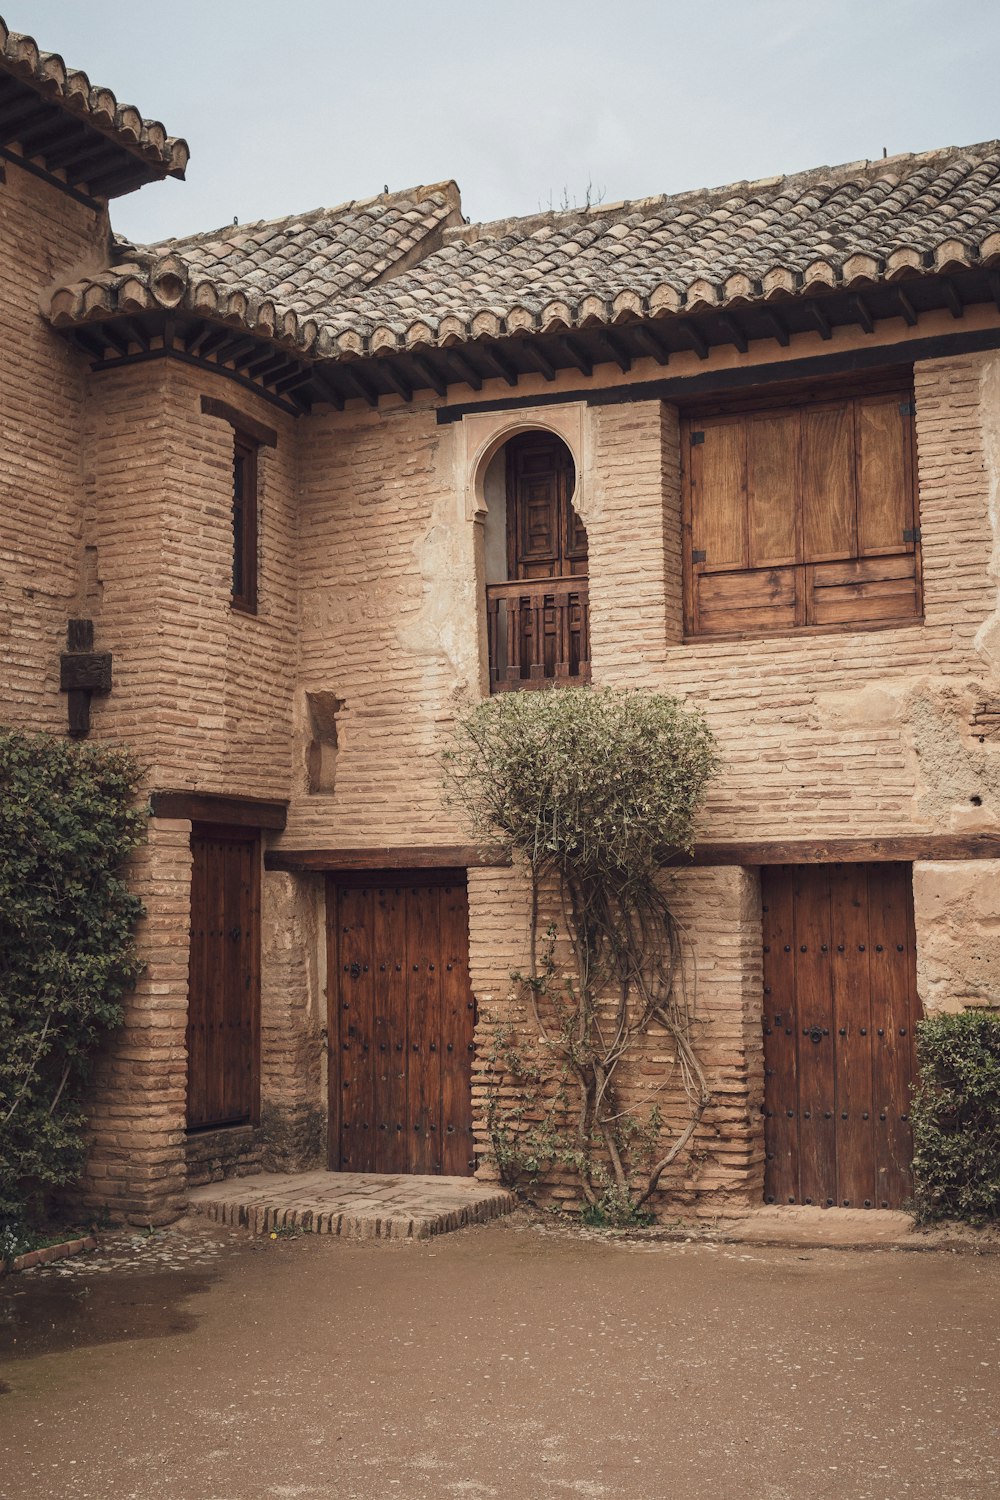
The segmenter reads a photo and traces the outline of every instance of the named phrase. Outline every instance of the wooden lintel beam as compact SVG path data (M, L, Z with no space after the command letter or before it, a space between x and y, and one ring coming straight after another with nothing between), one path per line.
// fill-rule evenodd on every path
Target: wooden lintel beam
M310 872L347 872L371 870L393 870L487 868L508 866L510 862L506 856L486 854L475 846L432 846L301 849L273 849L265 851L264 866L269 871Z
M918 314L910 298L902 287L896 286L894 290L895 300L901 315L908 326L916 326L918 319Z
M150 797L152 817L281 831L285 828L287 819L287 804L282 801L271 801L192 791L154 790Z
M719 323L730 340L741 354L748 353L748 341L745 332L730 314L720 314Z
M445 378L424 354L411 353L410 358L414 367L439 397L444 398L447 393L447 382Z
M521 347L526 357L544 377L548 381L554 380L556 375L556 369L531 337L526 337L521 340Z
M852 863L889 861L910 862L921 860L939 861L1000 858L1000 833L978 834L931 834L860 838L705 842L696 844L692 857L678 856L677 864L758 866L762 865L848 862Z
M874 332L875 324L870 310L860 294L857 294L850 298L848 304L856 320L868 335Z
M513 387L517 385L519 377L518 373L503 357L494 345L482 343L478 346L482 356L500 378L504 379L507 384Z
M680 328L691 344L700 359L708 359L710 350L709 346L699 328L690 319L682 319L679 323Z
M832 328L824 312L816 301L809 301L806 307L813 320L822 339L826 341L832 339Z
M378 368L380 373L394 391L402 398L405 403L412 400L413 392L412 388L397 371L392 360L386 358L379 361Z
M788 347L790 342L789 330L782 319L772 309L766 309L764 315L764 321L771 331L772 335L781 347Z
M593 362L575 339L568 335L562 335L560 341L561 345L565 350L572 363L576 366L586 378L591 378L593 371Z
M949 278L942 278L941 287L946 305L954 318L959 319L964 316L965 308L954 282Z
M670 351L654 332L642 324L637 324L631 326L631 332L634 339L654 360L662 366L669 365Z
M473 390L478 391L482 389L483 377L475 368L464 354L455 348L448 348L448 354L451 364L456 368L464 382L470 386Z

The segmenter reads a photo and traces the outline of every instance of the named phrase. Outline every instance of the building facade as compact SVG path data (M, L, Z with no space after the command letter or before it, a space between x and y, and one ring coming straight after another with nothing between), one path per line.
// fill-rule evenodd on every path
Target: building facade
M738 1212L764 1200L896 1207L908 1194L913 1025L922 1012L1000 1003L1000 151L995 142L669 197L469 226L453 182L141 248L114 239L107 206L116 195L186 167L187 146L0 23L3 513L0 580L6 722L130 745L146 764L153 817L132 874L144 901L144 972L95 1081L86 1201L145 1224L178 1214L190 1186L225 1172L313 1165L380 1171L489 1172L483 1108L492 1025L520 1017L509 974L524 962L529 898L523 875L474 849L443 793L440 757L462 698L583 683L670 691L705 710L723 754L690 862L665 874L688 937L699 1051L713 1093L693 1148L660 1183L659 1211ZM665 1037L649 1035L625 1086L637 1108L660 1104L669 1130L685 1116ZM540 1191L571 1203L574 1189L554 1171Z

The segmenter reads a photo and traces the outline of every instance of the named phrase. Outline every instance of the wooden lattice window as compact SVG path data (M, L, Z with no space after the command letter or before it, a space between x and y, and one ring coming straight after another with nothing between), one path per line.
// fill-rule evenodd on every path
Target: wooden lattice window
M756 634L797 629L873 628L920 618L922 605L914 455L912 387L896 386L836 393L820 388L803 393L798 401L693 410L682 419L682 443L685 514L685 626L689 636Z

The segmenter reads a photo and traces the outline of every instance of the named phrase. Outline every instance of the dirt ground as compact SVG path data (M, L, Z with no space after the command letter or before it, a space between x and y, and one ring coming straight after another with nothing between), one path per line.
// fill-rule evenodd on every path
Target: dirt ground
M155 1236L121 1235L96 1255L0 1280L0 1494L4 1500L327 1500L469 1500L583 1497L587 1500L901 1500L994 1500L1000 1490L1000 1257L930 1251L787 1250L702 1243L627 1243L540 1227L518 1217L425 1242L347 1242L307 1235L270 1241L193 1223Z

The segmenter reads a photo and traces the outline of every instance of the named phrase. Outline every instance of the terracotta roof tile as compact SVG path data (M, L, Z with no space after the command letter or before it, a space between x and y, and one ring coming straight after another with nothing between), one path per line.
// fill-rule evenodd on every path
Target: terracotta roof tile
M111 90L91 83L86 73L69 67L58 54L40 50L34 39L27 35L10 31L0 16L0 71L29 85L41 95L148 163L154 169L149 177L168 175L183 178L190 152L184 139L170 136L160 122L144 118L135 107L119 102Z
M512 326L555 329L793 294L798 290L913 274L936 266L1000 261L1000 142L953 148L629 203L464 226L453 183L263 224L241 226L137 250L128 246L111 282L88 280L55 294L52 319L62 324L180 302L197 313L240 319L310 354L332 359L507 333ZM243 310L240 288L264 293L255 309Z

